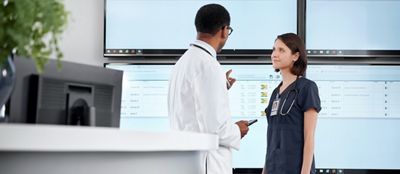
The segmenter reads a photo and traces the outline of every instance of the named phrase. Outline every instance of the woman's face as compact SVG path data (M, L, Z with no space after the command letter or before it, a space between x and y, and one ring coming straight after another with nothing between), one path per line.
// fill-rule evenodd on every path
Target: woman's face
M298 59L299 55L299 53L292 54L292 51L279 39L277 39L274 44L272 53L271 58L273 64L273 68L275 69L279 69L281 70L289 68L289 69L293 66L294 62Z

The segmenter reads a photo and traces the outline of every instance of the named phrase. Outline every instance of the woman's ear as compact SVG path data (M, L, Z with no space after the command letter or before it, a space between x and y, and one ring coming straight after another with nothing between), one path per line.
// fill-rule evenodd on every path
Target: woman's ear
M296 53L292 55L292 59L294 63L295 62L299 59L300 55L300 54L301 53L297 52Z

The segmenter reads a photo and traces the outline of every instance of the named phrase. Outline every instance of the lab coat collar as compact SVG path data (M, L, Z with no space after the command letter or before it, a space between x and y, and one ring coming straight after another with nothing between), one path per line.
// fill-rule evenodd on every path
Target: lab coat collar
M211 53L212 57L216 58L216 52L214 48L212 46L205 42L200 40L196 40L193 44L195 44L202 47Z

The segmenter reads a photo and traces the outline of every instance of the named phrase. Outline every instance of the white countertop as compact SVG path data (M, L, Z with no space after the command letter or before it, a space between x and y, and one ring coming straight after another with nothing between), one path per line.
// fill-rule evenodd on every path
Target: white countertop
M40 125L28 124L0 124L0 151L32 151L55 152L97 152L101 151L108 152L135 152L164 151L202 151L218 149L218 138L216 135L182 132L147 132L128 130L121 130L117 128L84 127L70 126Z

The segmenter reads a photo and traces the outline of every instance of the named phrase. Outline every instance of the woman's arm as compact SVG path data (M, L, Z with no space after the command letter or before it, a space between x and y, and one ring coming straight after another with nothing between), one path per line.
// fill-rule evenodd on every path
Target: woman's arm
M303 162L302 167L301 174L310 174L311 167L313 159L314 151L314 139L315 131L317 120L317 115L318 115L317 111L313 108L307 110L304 114L304 137L303 158Z

